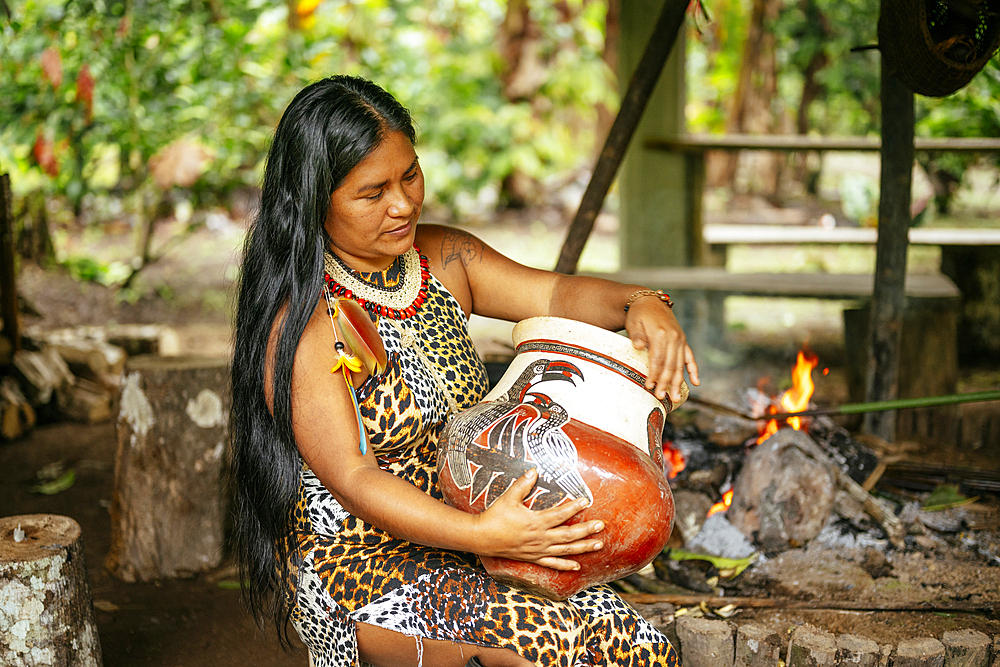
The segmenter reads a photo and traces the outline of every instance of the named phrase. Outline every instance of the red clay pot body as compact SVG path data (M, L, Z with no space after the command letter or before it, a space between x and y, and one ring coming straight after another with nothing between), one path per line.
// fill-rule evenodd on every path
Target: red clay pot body
M482 557L483 566L494 578L557 599L564 599L585 588L624 577L645 567L663 548L670 535L674 513L673 499L663 470L662 435L666 414L675 407L668 400L661 402L645 389L646 354L633 348L628 338L589 325L559 318L532 318L516 325L513 336L517 354L501 381L480 403L455 417L446 427L439 441L438 466L440 488L448 504L474 514L485 510L530 468L538 469L538 483L524 503L532 509L542 509L585 496L591 504L567 523L599 519L605 523L602 550L573 557L582 566L576 572L559 571L522 561Z

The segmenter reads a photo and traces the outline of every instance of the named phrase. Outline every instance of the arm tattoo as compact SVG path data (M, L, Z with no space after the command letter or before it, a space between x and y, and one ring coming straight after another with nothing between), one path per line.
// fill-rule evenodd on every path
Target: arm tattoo
M481 241L467 234L450 230L445 233L441 249L442 267L446 268L451 261L459 260L467 267L472 261L477 259L481 261L483 252L483 245Z

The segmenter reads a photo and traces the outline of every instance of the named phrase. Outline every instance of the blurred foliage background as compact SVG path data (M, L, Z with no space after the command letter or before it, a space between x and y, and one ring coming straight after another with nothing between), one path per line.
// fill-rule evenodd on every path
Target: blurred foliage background
M110 268L76 258L70 267L82 277L122 285L148 260L153 226L164 215L204 225L206 210L238 208L241 201L252 201L270 134L286 103L306 83L333 73L359 74L382 84L410 108L419 126L419 150L428 178L428 204L447 220L462 221L478 210L535 205L543 192L585 180L618 105L616 3L623 0L6 0L0 7L0 169L12 175L20 255L43 262L58 258L59 228L126 220L136 239L136 259ZM862 135L878 133L878 51L850 49L875 43L878 3L855 0L712 0L689 21L687 45L687 120L690 131ZM1000 70L996 58L966 88L945 99L916 98L918 136L1000 136ZM943 154L922 160L944 210L973 158Z

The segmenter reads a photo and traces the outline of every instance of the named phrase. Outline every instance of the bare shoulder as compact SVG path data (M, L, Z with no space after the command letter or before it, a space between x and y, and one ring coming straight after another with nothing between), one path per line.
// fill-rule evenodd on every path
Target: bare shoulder
M417 229L416 243L420 248L423 255L427 257L429 270L458 301L467 315L471 313L472 299L469 281L469 269L471 264L480 262L486 247L480 240L464 231L457 228L434 224L420 224Z
M458 228L434 224L422 224L418 226L416 241L424 255L434 264L444 271L449 271L466 268L475 263L481 262L486 249L485 244L475 236Z

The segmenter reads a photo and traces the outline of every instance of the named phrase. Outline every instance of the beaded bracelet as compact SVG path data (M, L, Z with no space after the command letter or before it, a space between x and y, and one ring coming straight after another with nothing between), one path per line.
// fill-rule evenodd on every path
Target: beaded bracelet
M647 296L654 296L667 305L668 308L673 309L673 303L668 295L661 290L656 290L642 289L644 290L639 290L630 295L624 306L624 311L627 313L634 302L640 298Z

